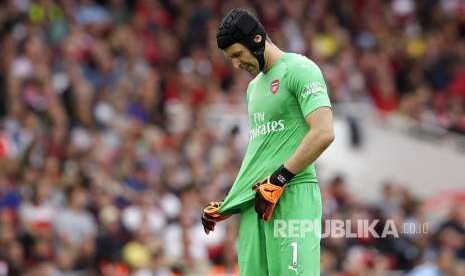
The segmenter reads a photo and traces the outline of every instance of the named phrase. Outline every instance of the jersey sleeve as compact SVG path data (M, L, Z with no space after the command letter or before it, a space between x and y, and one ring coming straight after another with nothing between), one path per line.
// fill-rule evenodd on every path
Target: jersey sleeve
M288 70L288 88L295 96L298 102L303 115L305 117L315 110L321 107L331 107L326 84L321 71L316 64L309 60L302 60L291 65Z

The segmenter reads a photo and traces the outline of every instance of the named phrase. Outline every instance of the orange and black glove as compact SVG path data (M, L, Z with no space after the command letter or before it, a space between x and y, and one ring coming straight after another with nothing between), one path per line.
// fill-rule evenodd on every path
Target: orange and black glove
M201 218L203 227L206 234L209 234L210 231L214 231L215 226L217 222L221 221L228 218L231 215L222 215L219 213L219 209L222 202L210 202L208 206L206 206L203 210L202 216Z
M259 219L262 219L266 221L270 220L277 203L283 192L286 184L296 175L288 170L282 165L270 176L261 182L254 185L252 190L256 191L255 200L255 209L257 213Z

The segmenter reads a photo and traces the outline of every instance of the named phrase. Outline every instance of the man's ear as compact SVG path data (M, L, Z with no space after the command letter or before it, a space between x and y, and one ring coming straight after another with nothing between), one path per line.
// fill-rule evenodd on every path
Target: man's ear
M260 43L262 41L263 37L259 34L257 34L254 38L254 42L256 43Z

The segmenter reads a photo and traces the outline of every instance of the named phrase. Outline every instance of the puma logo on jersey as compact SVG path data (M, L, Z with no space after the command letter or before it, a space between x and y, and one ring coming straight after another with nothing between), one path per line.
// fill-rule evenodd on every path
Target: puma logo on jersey
M292 266L291 267L289 264L288 269L294 271L297 275L298 272L296 267Z

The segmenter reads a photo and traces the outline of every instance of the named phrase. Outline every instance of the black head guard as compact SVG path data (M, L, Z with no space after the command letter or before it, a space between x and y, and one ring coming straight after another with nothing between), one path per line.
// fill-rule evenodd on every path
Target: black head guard
M264 28L252 14L245 10L236 8L230 11L224 18L218 28L216 36L218 47L223 50L235 43L240 43L247 47L258 60L260 70L262 71L265 64L264 55L266 32ZM262 40L259 42L255 42L254 39L257 34L262 36Z

